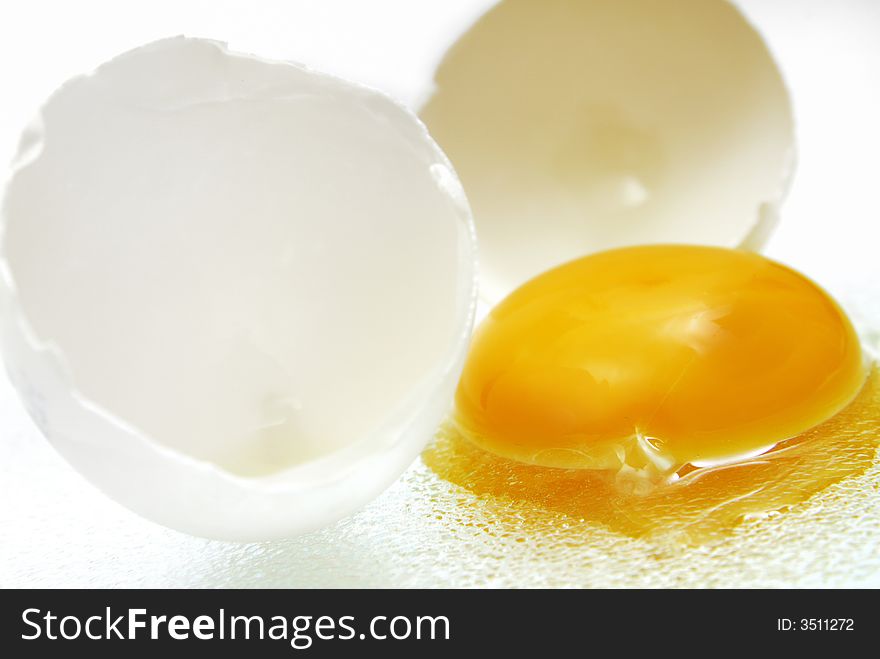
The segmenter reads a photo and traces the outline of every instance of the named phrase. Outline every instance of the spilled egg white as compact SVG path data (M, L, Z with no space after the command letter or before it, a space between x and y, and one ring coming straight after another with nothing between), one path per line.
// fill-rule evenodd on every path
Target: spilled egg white
M5 368L35 422L55 447L84 476L117 501L149 519L195 535L241 541L281 538L318 528L355 511L394 481L418 454L449 407L471 331L476 295L474 230L468 205L452 166L415 116L381 93L297 66L229 52L222 43L175 37L128 52L57 90L23 138L3 200L0 254L0 326Z
M794 168L794 130L790 98L781 75L760 35L728 0L682 0L671 4L647 0L501 0L464 32L443 57L434 75L434 86L419 114L455 165L473 209L480 246L481 299L494 305L523 282L561 263L605 249L641 244L680 243L761 249L773 229Z

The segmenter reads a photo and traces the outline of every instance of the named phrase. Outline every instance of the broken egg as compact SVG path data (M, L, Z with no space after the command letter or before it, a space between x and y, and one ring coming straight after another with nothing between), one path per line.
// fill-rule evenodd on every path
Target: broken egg
M739 250L699 246L659 245L614 249L570 262L531 280L496 306L477 330L457 391L455 421L462 435L491 452L524 462L547 467L611 470L647 481L668 482L685 466L704 467L740 461L759 454L832 418L858 395L867 375L858 336L846 315L826 293L801 274L757 254Z
M647 0L503 0L477 21L449 50L435 74L435 90L419 113L455 165L474 211L480 245L481 296L492 305L533 276L584 254L634 244L679 243L760 248L772 229L794 165L793 115L784 82L762 38L727 0L682 0L671 4Z
M820 286L788 267L752 252L704 246L657 245L615 249L583 257L534 278L497 305L476 331L457 392L455 412L422 457L432 473L470 495L460 515L463 524L491 528L493 533L543 540L570 526L575 529L566 544L600 542L602 530L648 541L652 551L679 551L681 547L718 543L749 523L793 509L819 493L836 503L801 525L809 538L822 533L823 514L845 519L853 513L851 488L865 473L875 469L880 423L880 372L843 309Z
M23 137L3 203L0 302L5 367L34 419L63 457L108 495L151 520L197 535L234 540L265 540L315 529L354 511L387 487L421 451L450 404L469 338L475 301L475 241L469 208L453 168L416 117L381 93L291 64L231 53L219 42L175 37L133 50L64 85L51 97Z

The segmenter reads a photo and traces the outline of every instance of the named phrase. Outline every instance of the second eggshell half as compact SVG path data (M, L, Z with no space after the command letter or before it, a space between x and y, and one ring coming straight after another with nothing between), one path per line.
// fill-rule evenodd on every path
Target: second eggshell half
M67 84L53 95L23 138L3 205L0 302L6 368L36 422L55 446L84 475L117 500L152 520L198 535L237 540L278 538L317 528L356 510L392 483L422 449L449 406L469 338L476 296L475 241L469 207L449 162L414 115L380 93L293 65L230 53L222 43L177 37L136 49Z
M435 91L419 113L454 163L473 207L480 244L482 298L493 304L527 280L560 263L604 249L646 243L681 243L760 248L772 229L792 171L794 156L793 124L789 98L778 69L759 35L727 0L545 0L503 0L480 19L451 47L435 74Z

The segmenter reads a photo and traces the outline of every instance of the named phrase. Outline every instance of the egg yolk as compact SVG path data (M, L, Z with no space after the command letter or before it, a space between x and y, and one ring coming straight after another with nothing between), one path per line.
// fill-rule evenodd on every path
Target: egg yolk
M757 254L721 248L689 246L648 246L610 250L568 263L527 282L496 307L477 330L457 391L453 421L462 435L484 449L511 459L547 467L623 470L654 476L672 475L685 465L712 466L758 454L829 419L853 400L865 381L866 371L857 335L844 313L826 293L801 274Z

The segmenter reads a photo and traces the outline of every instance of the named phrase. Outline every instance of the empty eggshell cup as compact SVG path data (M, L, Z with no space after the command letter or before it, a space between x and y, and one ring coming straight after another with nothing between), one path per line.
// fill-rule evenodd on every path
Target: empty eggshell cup
M558 264L604 249L630 245L670 242L760 249L772 230L794 166L794 142L791 106L783 80L763 41L738 10L725 0L680 0L674 4L643 0L504 0L483 16L451 47L435 73L435 90L419 113L457 169L474 212L480 247L481 298L492 305L525 281Z
M108 495L149 519L199 536L245 541L285 537L320 527L355 511L390 485L419 454L449 407L471 331L476 298L475 241L470 210L452 166L414 115L379 92L290 64L230 53L222 43L176 37L135 49L64 85L49 100L23 138L3 202L0 306L5 367L37 425L66 459Z

